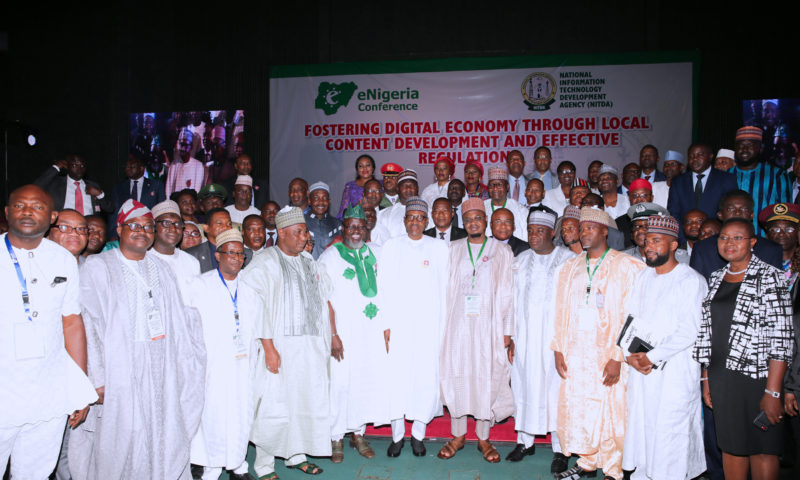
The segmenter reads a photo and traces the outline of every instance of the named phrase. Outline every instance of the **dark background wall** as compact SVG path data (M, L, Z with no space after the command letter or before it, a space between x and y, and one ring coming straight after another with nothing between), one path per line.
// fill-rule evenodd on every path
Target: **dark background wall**
M618 1L596 2L380 2L319 0L293 3L261 2L260 9L228 1L206 6L193 2L94 7L69 5L47 10L37 1L28 6L10 5L0 19L0 120L18 120L37 129L41 143L33 150L14 144L9 149L9 181L11 188L32 180L56 158L72 151L83 153L89 162L89 176L109 187L121 178L127 146L129 112L243 108L246 113L246 150L255 160L256 175L266 175L268 166L268 74L271 65L482 56L599 53L680 50L696 50L700 52L699 121L698 137L718 146L730 146L741 119L741 99L800 96L795 61L797 11L780 10L777 4L765 3L741 7L713 2ZM4 51L2 33L8 33Z

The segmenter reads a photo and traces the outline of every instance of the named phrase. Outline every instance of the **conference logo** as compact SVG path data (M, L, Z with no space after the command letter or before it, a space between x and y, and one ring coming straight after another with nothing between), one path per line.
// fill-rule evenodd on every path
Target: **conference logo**
M552 76L546 73L540 72L536 72L527 76L522 83L521 92L528 109L534 111L545 111L550 109L550 105L554 103L557 90L556 83Z
M332 115L336 113L340 107L346 107L352 98L355 92L358 88L354 82L347 82L338 84L326 82L321 82L318 87L318 93L315 102L315 108L320 109L327 115Z

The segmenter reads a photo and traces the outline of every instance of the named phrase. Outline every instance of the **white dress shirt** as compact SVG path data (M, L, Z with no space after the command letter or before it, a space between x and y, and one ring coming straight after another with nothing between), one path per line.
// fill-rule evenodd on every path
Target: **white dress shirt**
M92 201L92 197L86 193L86 183L82 180L77 181L79 186L74 185L76 181L67 175L66 180L66 190L63 209L75 209L75 202L76 188L79 188L83 199L83 212L79 212L85 216L93 214Z

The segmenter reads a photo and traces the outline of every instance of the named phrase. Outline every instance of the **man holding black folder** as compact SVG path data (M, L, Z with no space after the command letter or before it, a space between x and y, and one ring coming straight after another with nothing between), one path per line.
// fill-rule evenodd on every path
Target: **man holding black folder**
M619 342L630 368L627 389L627 415L623 461L624 470L635 470L645 478L695 478L706 470L704 451L699 389L700 365L691 357L701 318L701 305L708 289L704 277L687 265L678 263L675 257L680 227L679 222L671 216L655 215L648 218L644 252L648 268L640 272L633 286L628 319Z

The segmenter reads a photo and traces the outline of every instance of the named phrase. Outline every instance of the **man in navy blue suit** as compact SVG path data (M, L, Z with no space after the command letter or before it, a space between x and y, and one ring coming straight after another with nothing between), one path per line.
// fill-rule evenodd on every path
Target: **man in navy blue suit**
M131 155L128 159L125 166L125 173L126 179L113 187L112 196L114 203L114 212L117 212L124 202L131 198L143 204L147 207L151 209L157 204L165 200L165 189L163 183L156 179L144 178L145 165L143 160ZM110 221L111 227L108 232L116 232L116 215L112 215Z
M693 143L688 150L688 164L689 170L672 180L668 199L667 208L672 216L682 221L686 213L693 209L697 209L705 212L707 216L712 218L716 216L719 203L725 193L739 188L735 175L712 168L713 155L710 147L703 143ZM681 243L686 241L681 228L679 240Z
M639 164L641 171L640 178L644 179L650 182L666 181L666 176L661 171L657 170L659 155L657 148L655 146L648 144L643 147L640 151L639 160Z

